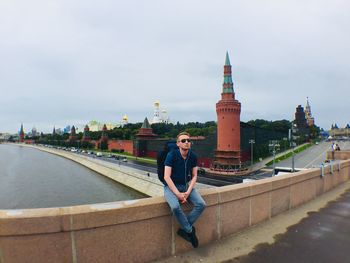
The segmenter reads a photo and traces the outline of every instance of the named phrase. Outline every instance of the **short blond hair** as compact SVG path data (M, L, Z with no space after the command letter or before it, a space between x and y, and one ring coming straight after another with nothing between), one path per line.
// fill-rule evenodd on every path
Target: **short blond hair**
M190 134L187 132L180 132L177 136L177 141L179 141L179 137L183 135L185 135L189 137L190 137Z

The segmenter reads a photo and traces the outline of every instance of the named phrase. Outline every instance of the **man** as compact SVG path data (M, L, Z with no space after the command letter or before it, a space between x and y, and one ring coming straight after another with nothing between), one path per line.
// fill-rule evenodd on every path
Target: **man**
M197 157L191 150L191 142L189 133L183 132L177 135L177 143L178 149L169 152L164 163L165 164L164 175L165 184L164 189L164 196L181 227L178 231L177 234L192 244L193 247L198 247L198 241L193 224L199 217L205 208L206 204L198 192L194 187L197 180ZM190 213L187 216L183 211L181 205L189 201L194 206Z

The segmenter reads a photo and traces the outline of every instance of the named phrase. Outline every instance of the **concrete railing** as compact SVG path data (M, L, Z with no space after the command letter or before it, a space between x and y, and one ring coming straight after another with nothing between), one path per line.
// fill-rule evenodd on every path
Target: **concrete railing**
M330 160L334 159L337 160L345 160L350 159L350 150L343 150L341 151L327 151L327 159Z
M110 203L58 208L18 210L0 210L0 263L20 262L147 262L186 251L193 248L176 235L178 226L162 196L144 199ZM200 190L207 204L207 208L196 224L200 245L209 243L259 223L279 214L299 206L326 192L349 179L350 160L346 160L334 167L316 168L292 174L274 177L250 183Z

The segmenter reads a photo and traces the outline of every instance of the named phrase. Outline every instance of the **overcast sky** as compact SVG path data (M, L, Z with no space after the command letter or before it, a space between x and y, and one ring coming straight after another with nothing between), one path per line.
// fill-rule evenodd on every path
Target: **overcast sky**
M159 100L162 108L167 110L172 121L188 122L193 121L203 122L216 120L215 105L220 98L222 88L225 53L229 51L236 98L242 103L241 120L246 121L259 118L268 120L293 119L296 107L300 104L304 106L308 95L315 123L328 130L333 122L342 127L349 123L350 41L350 2L346 0L276 0L272 1L228 0L172 0L123 1L109 0L92 1L88 0L0 0L0 132L17 132L22 122L27 133L34 125L39 131L50 132L54 126L82 125L94 119L103 122L119 122L124 114L128 114L130 123L142 122L145 117L152 119L154 101Z

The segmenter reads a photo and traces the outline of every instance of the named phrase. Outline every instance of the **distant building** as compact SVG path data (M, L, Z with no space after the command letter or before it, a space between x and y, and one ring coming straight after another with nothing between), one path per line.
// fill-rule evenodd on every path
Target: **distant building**
M10 139L11 138L11 134L7 133L0 133L0 141L6 141Z
M55 130L56 134L61 135L63 134L63 132L61 128L56 128Z
M103 125L101 137L99 141L98 142L97 148L103 150L108 149L108 140L109 140L107 132L107 126L105 125Z
M160 123L169 123L169 119L167 111L164 109L161 110L160 107L160 103L159 101L155 101L154 104L154 113L153 118L151 123L153 124Z
M67 126L65 128L64 127L62 131L64 132L62 133L70 133L71 129L71 126L69 125ZM57 133L57 130L56 131Z
M311 127L315 125L314 117L312 115L311 111L311 107L309 103L308 97L307 96L307 101L305 109L305 113L306 121L309 127Z
M24 134L25 136L24 132L23 125L22 123L21 126L19 133L19 142L22 143L24 142Z
M300 105L298 105L297 109L296 107L295 118L295 122L297 129L302 130L303 130L307 129L308 125L307 126L306 116L304 110L304 108Z
M91 120L87 125L88 125L90 131L94 132L102 130L103 125L95 120Z
M120 122L120 127L122 127L127 124L128 124L128 116L125 114L122 119L121 124Z
M77 139L76 130L74 124L71 129L71 132L68 140L71 141L76 141Z
M87 124L84 128L83 137L82 136L82 141L86 141L88 142L91 140L90 137L89 131L90 133L89 127Z
M39 133L38 133L36 128L34 126L31 131L28 135L28 137L34 137L39 136Z
M105 124L104 124L95 120L91 120L87 125L88 125L90 131L94 132L98 131L102 131L104 126L105 125L107 129L107 130L111 130L117 127L122 127L127 124L128 124L128 116L126 115L124 115L121 121L117 123L109 122Z
M148 150L149 141L151 141L155 139L157 135L153 133L152 127L151 127L147 118L146 117L137 135L137 139L134 146L134 154L139 157L142 157L147 156L149 149Z
M339 128L337 124L335 122L334 126L333 123L329 132L330 135L335 138L340 139L346 137L348 138L350 135L350 125L348 124L343 128Z

